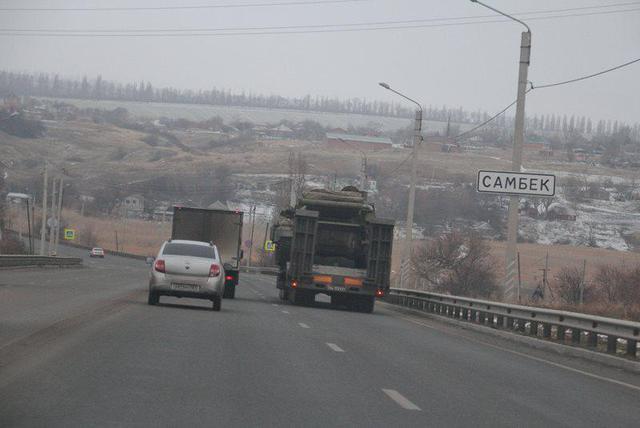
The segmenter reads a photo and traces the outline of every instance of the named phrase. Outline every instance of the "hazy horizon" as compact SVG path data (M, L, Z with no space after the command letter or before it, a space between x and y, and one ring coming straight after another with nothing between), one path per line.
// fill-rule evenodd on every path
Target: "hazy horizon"
M351 2L260 7L240 7L164 10L98 10L32 11L3 10L0 20L4 42L0 46L0 68L15 71L46 72L72 78L97 77L116 82L149 81L156 87L170 86L183 89L223 89L289 97L320 96L343 99L355 97L400 103L404 101L376 85L383 80L425 105L459 107L472 111L497 112L515 99L521 25L510 22L495 22L496 18L460 19L492 15L490 11L469 1L448 2L403 0L364 0ZM506 12L554 11L518 16L529 23L533 35L530 80L537 86L597 72L638 57L640 2L523 0L516 2L497 0L487 3ZM527 115L563 114L634 123L640 122L640 103L634 94L640 94L639 63L589 80L555 88L534 90L527 97ZM231 5L227 2L191 1L187 2L139 0L135 2L7 1L1 8L145 7L197 5ZM362 30L376 25L347 27L358 31L281 34L253 34L246 28L288 26L312 26L304 28L268 31L316 31L313 26L404 21L423 20L415 24L385 24L381 26L439 25L430 27ZM192 35L193 29L245 28L240 34ZM84 34L61 36L60 31L84 30ZM345 27L321 27L322 32ZM144 33L160 29L153 37ZM445 17L447 21L427 21ZM272 3L264 0L250 3Z

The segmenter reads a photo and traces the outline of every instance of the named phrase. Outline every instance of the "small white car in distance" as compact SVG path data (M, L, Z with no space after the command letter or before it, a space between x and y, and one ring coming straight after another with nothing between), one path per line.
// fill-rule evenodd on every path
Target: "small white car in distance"
M186 297L204 299L212 301L213 310L218 312L221 308L221 301L224 287L225 275L223 264L216 246L211 243L187 240L171 240L164 242L158 254L153 263L150 274L148 301L148 305L157 305L160 296Z
M105 254L103 249L98 247L94 247L96 248L92 248L89 252L89 256L93 258L93 257L97 257L104 258Z

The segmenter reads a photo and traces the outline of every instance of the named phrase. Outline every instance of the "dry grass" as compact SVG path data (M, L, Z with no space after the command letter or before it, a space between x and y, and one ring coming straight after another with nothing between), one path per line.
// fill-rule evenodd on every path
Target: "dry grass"
M524 284L535 286L542 280L542 270L545 266L545 259L547 252L549 256L549 270L548 277L550 281L564 266L573 266L582 269L584 261L586 261L586 276L587 280L591 279L599 266L605 264L617 265L624 264L630 264L634 265L640 263L640 253L624 252L613 250L580 246L529 244L522 243L517 245L520 255L522 280ZM491 252L495 259L497 270L502 273L504 269L506 242L490 241Z

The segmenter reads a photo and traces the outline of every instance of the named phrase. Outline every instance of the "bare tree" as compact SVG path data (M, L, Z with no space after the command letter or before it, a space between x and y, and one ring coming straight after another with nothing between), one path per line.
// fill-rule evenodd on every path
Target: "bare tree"
M553 288L562 301L567 304L576 304L580 303L581 288L583 287L583 273L581 269L574 267L564 266L555 277ZM592 287L585 282L583 292L583 301L588 300L591 296Z
M292 191L295 192L296 200L301 198L306 184L306 178L308 171L308 164L303 154L299 152L296 153L290 152L288 165L289 169L289 174L292 186Z
M412 263L418 276L427 281L435 290L452 294L476 297L488 297L497 290L497 285L493 267L493 263L488 246L477 233L470 231L455 231L446 234L418 248L414 253Z

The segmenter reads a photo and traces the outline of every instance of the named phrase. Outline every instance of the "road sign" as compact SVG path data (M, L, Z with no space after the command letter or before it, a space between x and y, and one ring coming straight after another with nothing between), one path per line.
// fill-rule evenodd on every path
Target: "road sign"
M76 235L76 231L73 229L64 228L64 239L67 240L75 240Z
M276 248L276 244L272 241L271 240L267 240L264 245L264 250L267 252L274 252Z
M56 218L54 217L49 217L47 220L47 227L50 228L54 228L58 226L58 222Z
M555 196L555 176L551 174L523 173L504 171L492 171L478 170L477 192L518 195L541 196Z

